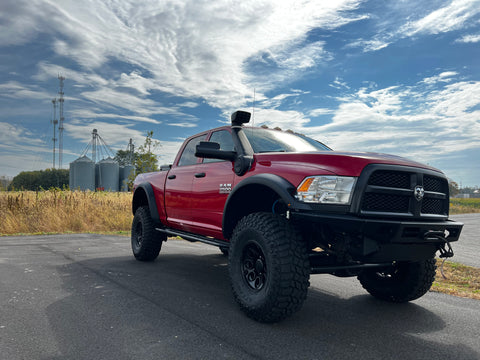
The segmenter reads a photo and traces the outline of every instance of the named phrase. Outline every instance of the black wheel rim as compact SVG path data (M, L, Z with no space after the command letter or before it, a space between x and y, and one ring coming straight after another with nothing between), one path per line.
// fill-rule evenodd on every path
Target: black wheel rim
M264 287L267 280L267 269L266 262L264 254L262 250L258 244L254 242L249 242L244 248L243 250L241 263L243 276L246 283L250 288L256 291L260 291Z
M141 221L136 224L135 231L135 239L134 237L135 242L135 246L138 248L140 248L142 244L143 240L143 229Z

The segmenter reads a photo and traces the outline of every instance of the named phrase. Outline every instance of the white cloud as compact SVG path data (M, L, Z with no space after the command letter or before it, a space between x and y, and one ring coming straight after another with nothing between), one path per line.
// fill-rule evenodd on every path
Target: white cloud
M280 2L274 0L233 2L225 0L212 2L184 1L143 1L141 7L134 1L91 1L88 6L73 0L57 2L50 0L32 0L28 2L6 0L6 7L14 7L19 17L26 20L21 29L2 27L0 44L8 42L8 37L14 37L17 43L32 41L38 34L47 33L56 37L52 49L59 55L70 59L81 65L85 74L73 73L66 76L86 85L97 86L103 82L101 78L94 78L89 74L113 60L130 64L138 69L128 74L122 74L115 85L136 89L145 97L155 90L189 98L203 98L212 106L222 109L241 106L252 94L243 68L245 61L258 54L269 53L289 75L279 78L292 81L292 75L300 76L300 72L291 73L292 68L301 69L310 68L331 57L323 48L323 42L303 43L308 32L314 28L333 29L367 17L363 15L354 15L350 12L358 8L361 0L340 0L319 5L314 1ZM101 91L101 95L107 95L103 101L119 106L113 97ZM94 88L93 96L100 90ZM54 67L45 65L49 71Z
M360 89L348 99L343 98L331 122L322 126L305 128L300 130L338 150L359 150L387 152L420 159L424 162L439 161L445 156L461 151L480 149L480 82L454 81L455 72L444 72L431 78L440 79L440 89L434 90L424 86L425 80L413 86L400 86L371 91ZM448 78L449 84L444 80Z
M110 147L125 148L130 138L139 139L145 138L145 135L140 131L132 129L134 123L126 124L116 124L100 121L94 121L86 123L87 122L74 119L73 120L65 124L65 131L71 138L79 140L86 145L91 141L93 129L97 129L98 133Z
M339 104L336 109L313 109L306 115L295 111L257 110L256 123L284 129L291 129L310 136L330 146L336 150L386 152L411 158L434 165L443 163L445 157L464 151L480 151L480 81L459 81L457 72L445 71L410 86L401 85L378 89L361 88L354 91L349 95L338 98ZM319 126L311 126L310 117L331 114L331 121Z
M474 18L480 14L480 0L453 0L449 4L439 8L431 10L429 7L433 4L429 2L391 2L392 12L393 16L388 17L375 24L378 28L376 34L370 39L360 39L347 44L347 47L360 47L365 52L377 51L385 48L389 46L393 43L401 39L423 35L432 35L449 32L462 29L467 29L478 24L478 20ZM464 37L456 42L475 42L480 41L476 35Z
M328 61L332 59L332 57L328 52L324 50L325 42L319 41L303 46L285 51L278 52L277 55L271 55L277 65L282 68L288 68L290 71L295 70L304 70L313 67L318 64L319 60Z
M38 146L44 143L28 130L23 127L18 125L14 125L4 122L0 122L0 144L4 146L11 146L13 147L20 146L19 151L22 150L24 145L26 144Z
M454 0L448 5L432 12L418 20L406 23L399 31L407 36L412 36L419 33L434 34L442 33L460 29L469 25L467 21L480 13L480 2L477 0Z
M471 34L469 35L465 35L461 38L456 40L456 42L461 43L475 43L480 42L480 34Z
M85 109L81 108L82 109L76 109L69 111L69 115L73 118L92 119L98 119L102 118L113 119L118 119L134 121L141 122L157 124L161 124L161 121L156 120L148 117L129 115L121 115L113 113L102 113L101 110L97 109L94 111L89 109Z
M255 109L255 119L251 121L250 125L260 126L265 125L272 128L275 127L279 127L284 130L290 129L291 130L300 132L310 121L307 116L300 112L296 111L283 111L272 109Z
M361 47L363 50L363 52L377 51L387 47L389 46L391 42L390 41L386 41L386 39L374 39L370 40L358 40L347 45L347 47Z
M22 99L47 100L51 100L55 95L44 91L37 86L31 85L25 85L15 81L8 81L10 82L0 84L0 96L9 98L18 99Z
M182 127L187 127L187 128L191 127L195 127L198 125L195 123L183 122L179 122L177 123L168 123L169 126Z
M317 117L319 116L333 114L334 112L333 110L324 108L318 108L309 111L308 114L311 117Z
M434 84L440 82L449 82L453 80L452 77L458 75L458 73L453 71L449 71L447 72L443 72L438 75L430 77L423 79L422 83L423 82L427 84Z

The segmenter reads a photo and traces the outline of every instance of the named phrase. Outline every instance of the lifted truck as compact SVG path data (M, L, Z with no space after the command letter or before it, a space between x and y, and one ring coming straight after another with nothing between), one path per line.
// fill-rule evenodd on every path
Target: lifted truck
M395 156L372 153L335 152L323 144L301 135L270 129L243 127L250 120L250 112L237 111L232 116L232 124L195 135L185 140L172 166L163 166L159 172L141 174L135 179L132 209L134 215L131 234L132 253L139 261L152 261L157 258L163 242L170 236L178 236L190 241L198 241L217 246L228 256L230 280L235 300L247 316L262 322L280 321L300 309L307 295L310 274L325 273L343 277L357 276L363 287L373 296L391 302L405 302L417 299L429 290L435 278L435 254L439 251L441 257L452 257L453 253L450 243L458 240L463 224L449 220L449 199L448 180L442 172L429 166Z

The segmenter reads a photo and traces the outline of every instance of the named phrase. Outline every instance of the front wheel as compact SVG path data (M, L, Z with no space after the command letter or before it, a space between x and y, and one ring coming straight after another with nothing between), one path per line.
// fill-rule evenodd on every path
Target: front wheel
M261 322L276 322L285 318L301 308L306 297L309 284L310 267L306 247L299 234L286 219L278 215L267 213L254 213L245 217L239 222L234 230L229 251L229 271L232 289L235 299L247 316Z
M435 278L435 272L436 268L435 259L428 259L417 262L399 262L388 268L382 270L374 269L364 270L358 277L361 284L371 295L382 300L399 303L411 301L419 298L425 294L430 288Z
M162 242L166 240L166 235L158 232L155 228L155 224L151 217L149 209L147 206L141 206L136 210L132 224L131 233L131 244L133 253L136 259L142 261L153 261L158 257L162 244Z

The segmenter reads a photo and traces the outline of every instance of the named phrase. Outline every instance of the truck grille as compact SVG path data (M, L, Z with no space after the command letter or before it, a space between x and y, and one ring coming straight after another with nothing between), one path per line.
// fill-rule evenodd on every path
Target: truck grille
M362 209L368 211L387 212L400 213L404 213L408 211L409 203L409 199L403 196L383 194L370 193L366 193L363 200L363 204Z
M441 176L437 176L431 171L413 168L400 167L403 170L397 170L392 166L379 166L374 166L374 170L370 169L361 176L369 177L363 190L363 194L360 204L360 213L364 215L405 216L417 218L426 217L444 217L448 216L448 208L449 204L448 193L448 184L447 179ZM416 187L420 194L422 188L424 192L423 197L415 197Z

